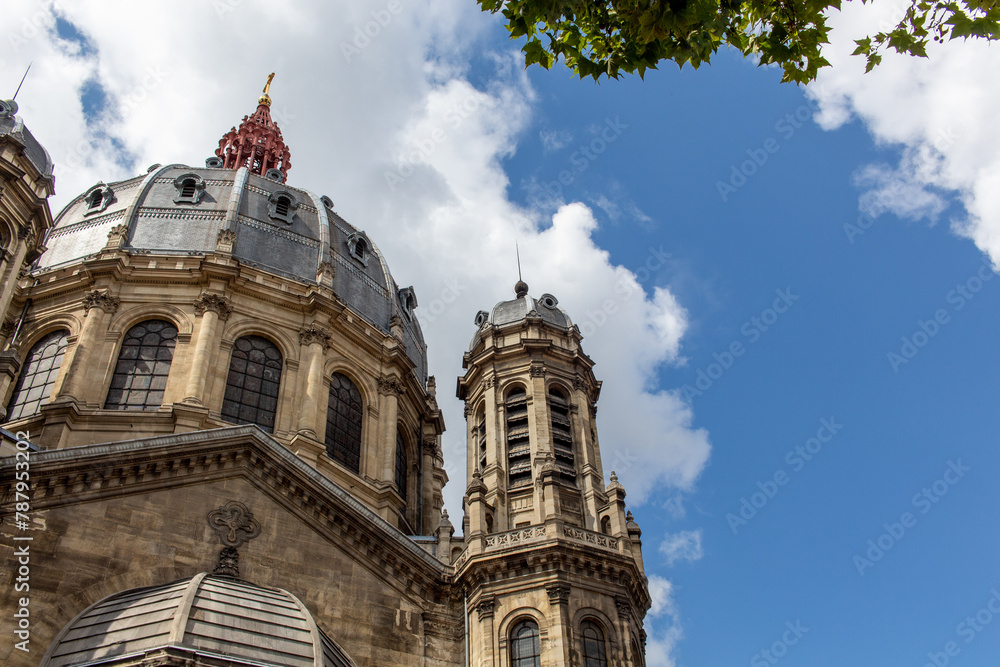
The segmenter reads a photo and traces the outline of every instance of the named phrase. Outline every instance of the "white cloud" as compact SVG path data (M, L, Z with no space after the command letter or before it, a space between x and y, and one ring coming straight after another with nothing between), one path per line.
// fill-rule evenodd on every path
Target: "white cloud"
M648 586L651 598L651 607L646 617L645 628L647 633L646 662L650 667L674 667L676 663L673 654L677 644L683 636L679 615L673 596L673 586L670 581L656 574L651 574L648 578Z
M659 552L663 554L666 566L670 566L679 560L685 560L691 562L701 559L703 555L702 544L702 532L700 529L695 531L683 531L671 534L666 534L659 547Z
M539 130L539 137L545 153L551 153L560 150L570 144L573 139L573 135L569 132L565 130Z
M463 410L450 391L474 328L474 313L510 296L516 277L514 241L519 240L524 274L533 294L553 293L587 335L584 345L604 383L599 420L605 470L616 469L634 505L666 485L688 490L704 467L710 450L706 432L692 427L692 409L671 392L656 387L656 369L676 360L688 315L668 290L614 263L592 238L598 226L591 210L580 203L562 206L553 216L512 204L502 163L528 135L535 97L515 52L492 55L493 72L470 83L466 57L492 19L466 0L413 1L375 31L372 12L387 6L358 1L287 6L256 0L221 0L215 3L64 5L65 17L94 42L95 53L78 54L53 37L54 18L37 4L19 1L4 7L8 25L17 26L38 14L43 28L15 50L0 44L0 72L20 72L30 59L36 63L20 96L22 118L58 162L56 209L98 180L110 181L140 173L151 163L198 165L214 151L222 134L253 110L268 72L275 71L272 109L291 151L290 183L331 197L344 217L366 230L379 246L401 285L414 284L447 424L445 447L451 480L445 498L453 516L458 518L465 485ZM113 111L100 121L101 138L94 140L80 104L80 88L89 77L101 82ZM135 156L134 167L120 165L122 151ZM663 262L654 250L649 262Z
M831 44L823 51L833 67L824 69L807 93L821 104L816 120L827 129L837 128L855 117L861 119L877 142L900 150L899 164L873 166L860 170L859 179L868 190L861 197L861 207L895 213L903 218L933 220L954 200L965 208L965 215L951 221L954 231L972 240L1000 266L1000 133L996 132L1000 90L995 84L996 72L1000 70L1000 49L978 40L959 40L929 47L929 60L887 53L883 64L865 76L863 57L851 56L854 39L892 26L910 2L879 3L845 3L841 12L831 14Z

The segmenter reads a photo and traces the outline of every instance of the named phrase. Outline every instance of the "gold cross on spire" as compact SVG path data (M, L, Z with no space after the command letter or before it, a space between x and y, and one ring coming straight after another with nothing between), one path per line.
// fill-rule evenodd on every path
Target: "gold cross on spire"
M258 99L259 104L262 104L267 106L271 106L271 99L269 96L269 88L274 77L275 73L272 72L268 77L267 81L263 89L263 95Z

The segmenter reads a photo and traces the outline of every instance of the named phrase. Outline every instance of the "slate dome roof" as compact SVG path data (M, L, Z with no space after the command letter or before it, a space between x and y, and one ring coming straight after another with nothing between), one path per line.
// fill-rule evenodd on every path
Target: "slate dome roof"
M519 280L515 287L516 299L503 301L496 304L491 312L481 311L477 314L475 322L477 330L470 345L470 350L474 348L481 338L481 331L488 326L503 326L523 321L529 317L536 317L551 325L567 329L574 326L568 314L558 306L558 300L552 295L547 293L536 299L528 295L528 285Z
M45 243L47 249L36 264L36 270L54 269L100 252L107 245L109 232L118 225L127 228L121 249L134 254L198 255L216 252L219 233L226 229L236 234L231 255L240 262L300 281L316 283L322 265L333 266L333 292L357 313L385 333L389 331L391 318L397 314L402 322L407 355L415 364L419 381L426 382L426 345L415 314L416 298L411 288L399 289L376 245L361 231L335 213L330 199L254 173L245 166L235 170L216 167L193 168L180 164L152 167L146 175L108 184L98 183L77 197L59 213Z
M290 667L353 667L354 663L336 644L319 629L310 613L297 598L284 590L267 588L234 578L203 574L164 585L131 590L109 596L88 608L63 629L39 664L43 667L67 667L77 665L97 665L127 662L129 656L141 657L145 652L166 647L194 658L192 665L219 664L218 659L236 660L239 664Z
M25 155L43 178L52 178L54 165L48 152L25 126L22 119L15 115L18 109L17 104L11 100L0 100L0 136L8 136L16 141L23 148Z

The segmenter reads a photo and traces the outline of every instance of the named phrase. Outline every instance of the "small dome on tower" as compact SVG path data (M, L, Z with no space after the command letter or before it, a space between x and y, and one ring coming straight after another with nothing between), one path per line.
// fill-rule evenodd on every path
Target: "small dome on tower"
M473 338L470 349L474 348L480 337L479 331L487 325L502 326L522 321L530 317L536 317L548 324L567 329L574 326L569 316L558 304L558 300L552 295L547 293L536 299L528 295L528 285L520 279L514 286L516 298L511 300L502 301L495 305L491 312L487 315L485 311L480 311L476 318L477 331Z

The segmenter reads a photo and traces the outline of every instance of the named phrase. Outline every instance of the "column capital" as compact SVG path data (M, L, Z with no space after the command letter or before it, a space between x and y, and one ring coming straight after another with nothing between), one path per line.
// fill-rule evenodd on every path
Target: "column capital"
M231 314L233 310L229 298L224 295L209 293L202 293L193 303L195 310L199 316L203 316L206 311L211 311L217 313L219 319L225 321Z
M106 289L104 290L93 290L85 294L83 300L83 304L86 312L89 313L90 309L97 306L107 313L114 313L117 309L119 305L119 299L111 295L110 291Z
M300 344L305 346L317 343L321 345L325 351L330 348L332 336L331 332L327 329L315 323L311 323L299 331Z
M400 396L404 390L403 384L397 376L381 376L378 380L378 390L380 394Z

